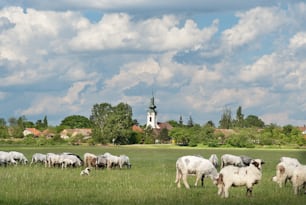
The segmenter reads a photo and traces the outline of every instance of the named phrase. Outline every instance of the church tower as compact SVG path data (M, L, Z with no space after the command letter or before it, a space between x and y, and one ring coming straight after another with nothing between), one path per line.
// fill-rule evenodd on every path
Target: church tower
M156 105L154 103L154 97L152 94L152 99L151 97L149 108L147 112L147 122L146 127L156 128L159 129L159 126L157 124L157 116Z

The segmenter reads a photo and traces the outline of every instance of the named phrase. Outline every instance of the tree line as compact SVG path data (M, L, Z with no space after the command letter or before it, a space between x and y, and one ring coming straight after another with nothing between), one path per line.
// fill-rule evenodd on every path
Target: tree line
M302 145L306 144L305 138L297 127L291 125L287 125L282 127L274 124L266 125L260 118L255 115L249 115L245 118L240 105L237 109L235 118L229 108L224 108L218 127L211 121L207 121L204 125L196 124L193 120L191 115L185 125L180 115L178 121L170 120L167 122L174 128L170 130L166 129L157 130L138 124L137 120L132 119L133 114L131 106L121 102L115 106L105 102L102 103L93 105L90 116L88 117L77 115L68 116L61 121L60 125L54 127L48 125L47 115L42 120L38 120L34 123L27 120L25 116L17 118L10 118L7 123L4 118L0 118L0 139L17 138L24 139L23 132L25 128L35 128L41 131L47 129L51 132L55 133L54 140L60 143L67 142L61 139L59 134L63 129L70 128L91 128L92 132L92 138L84 140L83 136L77 136L70 139L70 142L84 142L93 144L100 143L105 144L109 143L124 144L153 143L173 143L184 146L196 146L200 144L206 145L212 147L223 146L246 147L253 147L257 145L280 145L293 144ZM141 132L136 132L131 129L132 125L137 125L142 128ZM26 137L27 142L32 143L34 139ZM232 130L232 133L224 133L224 130ZM39 143L47 142L40 139Z

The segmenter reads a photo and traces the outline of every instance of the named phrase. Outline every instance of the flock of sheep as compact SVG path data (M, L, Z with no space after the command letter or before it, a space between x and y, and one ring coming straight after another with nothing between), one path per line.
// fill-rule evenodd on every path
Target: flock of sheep
M251 197L253 186L261 180L262 176L262 166L265 162L260 159L253 159L247 156L238 156L227 154L221 155L221 169L218 174L217 168L219 163L217 157L214 153L209 159L206 159L201 156L193 156L189 155L180 157L176 162L176 181L178 189L181 187L180 183L181 179L188 190L190 187L187 181L187 175L196 175L195 186L197 186L199 180L201 179L203 187L204 177L210 177L215 185L218 187L218 194L223 198L229 198L229 188L232 187L245 186L247 191L247 195ZM273 177L273 181L279 184L280 188L287 180L291 180L293 186L294 194L298 194L302 187L306 185L306 165L301 165L297 158L281 157L279 162L276 167L276 176Z
M89 175L91 167L100 168L112 168L116 167L123 168L124 165L128 168L131 168L131 164L128 156L124 155L117 156L109 153L108 152L100 155L95 155L91 153L84 153L84 160L80 159L82 158L76 154L65 152L60 154L50 153L45 154L37 153L33 154L32 159L30 163L30 167L34 164L40 163L45 165L45 167L60 167L64 169L68 167L80 167L84 165L86 168L81 171L80 175ZM19 164L27 164L28 160L23 153L14 151L7 152L3 151L0 151L0 165L6 166L10 164L16 165Z
M262 166L265 162L260 159L253 159L247 156L237 156L229 154L225 154L221 156L221 169L218 173L217 169L219 165L218 157L214 154L208 159L206 159L201 156L195 156L189 155L178 158L176 162L176 182L179 189L181 186L181 180L188 190L190 187L187 181L187 175L196 175L195 187L200 179L203 187L205 177L210 177L215 185L218 187L218 195L224 198L229 197L229 187L245 186L247 191L247 195L251 197L253 186L261 180L262 176ZM37 153L33 154L30 166L37 163L43 164L47 167L60 167L64 169L68 167L80 167L84 165L85 169L81 171L80 175L89 175L91 168L106 168L110 169L116 167L122 168L125 166L131 169L131 164L128 156L124 155L117 156L109 153L108 152L100 155L96 155L91 153L85 153L83 160L78 155L71 153L65 152L60 154L50 153L45 154ZM276 167L276 175L271 179L282 187L287 180L291 180L293 186L294 194L297 194L306 184L306 165L302 165L296 158L282 157ZM19 164L27 164L28 160L23 153L14 151L7 152L5 151L0 151L0 165L6 166L10 164L16 165Z

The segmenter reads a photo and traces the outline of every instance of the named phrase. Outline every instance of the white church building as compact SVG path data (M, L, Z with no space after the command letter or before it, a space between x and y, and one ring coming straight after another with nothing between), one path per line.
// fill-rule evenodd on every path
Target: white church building
M160 129L159 125L158 127L157 119L157 115L156 106L154 102L154 96L152 96L152 99L151 97L149 108L147 112L147 120L146 127L150 127L154 129Z

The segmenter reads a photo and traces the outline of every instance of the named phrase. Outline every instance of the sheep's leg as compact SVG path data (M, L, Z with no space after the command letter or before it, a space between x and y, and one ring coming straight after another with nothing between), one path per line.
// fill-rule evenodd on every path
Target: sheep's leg
M224 195L224 185L222 184L218 184L218 196L219 194L222 198Z
M229 196L229 188L231 187L227 186L224 186L223 191L223 196L224 198L228 198Z
M195 187L197 187L198 181L200 178L201 177L200 174L196 174L196 176Z
M190 187L187 181L187 174L185 173L183 174L181 175L183 175L182 178L184 184L187 189L190 189Z
M251 195L252 197L252 187L247 187L247 190L246 195L250 197Z
M201 178L201 184L203 188L204 186L204 181L205 175L203 174Z

